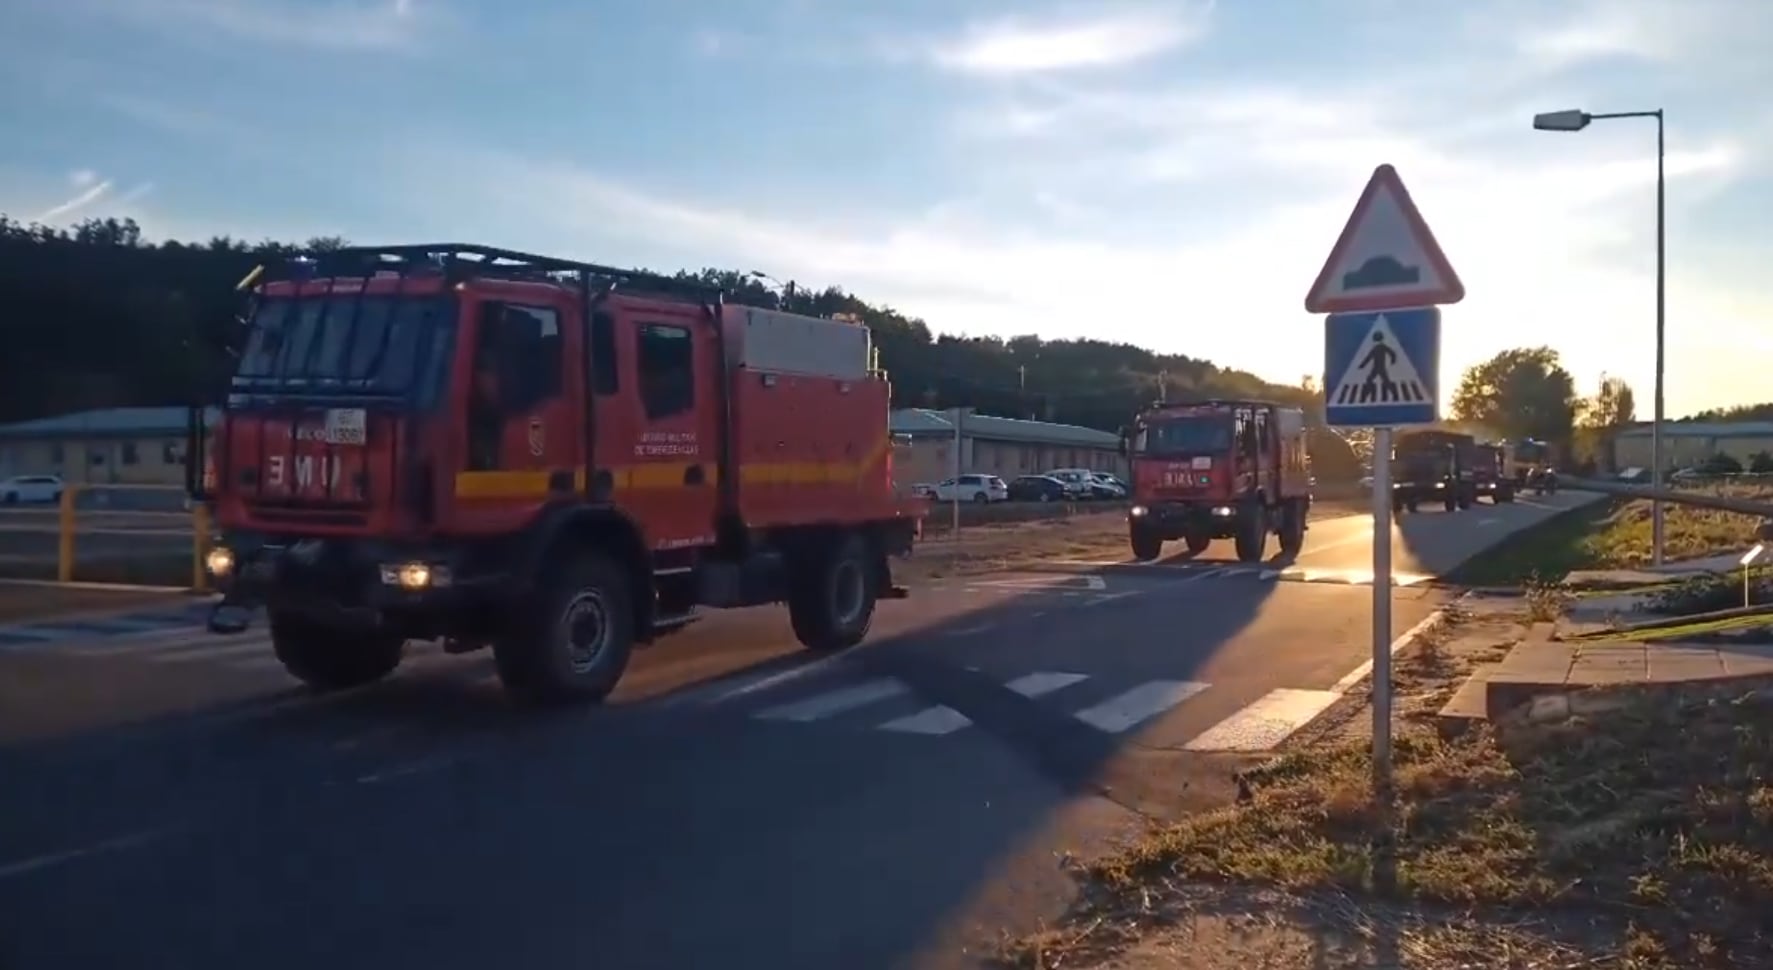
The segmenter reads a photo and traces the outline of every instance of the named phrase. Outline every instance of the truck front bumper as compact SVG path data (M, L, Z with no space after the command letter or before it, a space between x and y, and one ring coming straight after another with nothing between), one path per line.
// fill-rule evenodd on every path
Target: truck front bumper
M1186 501L1166 501L1146 504L1136 504L1129 510L1128 519L1130 527L1148 531L1166 538L1180 538L1189 534L1198 534L1221 538L1235 535L1239 509L1236 504L1228 502Z
M359 540L230 535L212 551L207 565L213 582L223 595L208 621L213 632L228 633L245 629L259 608L296 613L325 625L351 629L404 628L426 636L432 618L477 607L496 595L502 576L477 574L464 550L442 546L418 547Z

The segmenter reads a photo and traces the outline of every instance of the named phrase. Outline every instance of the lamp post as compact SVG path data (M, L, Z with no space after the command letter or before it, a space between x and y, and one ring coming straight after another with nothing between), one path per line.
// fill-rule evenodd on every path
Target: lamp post
M1651 430L1652 464L1652 487L1660 491L1663 485L1664 465L1662 450L1662 427L1664 420L1665 328L1666 263L1665 256L1665 135L1663 110L1605 113L1591 113L1576 109L1535 114L1533 125L1536 130L1570 132L1580 131L1596 120L1635 118L1652 118L1656 121L1657 139L1656 223L1656 326L1653 417ZM1653 564L1660 567L1665 562L1664 503L1659 498L1652 500Z

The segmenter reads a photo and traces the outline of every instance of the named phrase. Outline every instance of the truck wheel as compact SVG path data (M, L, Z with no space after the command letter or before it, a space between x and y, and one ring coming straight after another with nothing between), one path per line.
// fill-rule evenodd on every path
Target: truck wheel
M1245 562L1259 562L1263 558L1270 529L1267 507L1259 502L1248 502L1238 520L1234 541L1237 558Z
M312 688L323 691L341 690L366 685L383 679L397 668L402 658L404 639L384 633L347 631L327 627L291 614L273 612L269 620L274 654L290 674Z
M1186 550L1192 555L1197 555L1207 549L1210 545L1212 540L1211 536L1203 533L1191 532L1184 535Z
M1454 512L1459 506L1459 499L1454 495L1450 493L1443 498L1443 507L1446 512Z
M1418 513L1420 509L1419 501L1415 499L1410 499L1406 504L1407 511L1413 514Z
M1164 540L1153 533L1134 527L1130 532L1130 539L1133 557L1140 561L1149 561L1157 559L1161 555Z
M806 553L791 567L789 605L791 625L798 640L809 649L820 653L841 650L861 642L870 628L877 600L879 568L863 535L851 533Z
M1296 557L1302 549L1305 535L1306 512L1304 502L1297 500L1288 500L1283 503L1279 530L1281 553L1288 558Z
M1467 494L1462 494L1458 499L1458 508L1463 510L1472 508L1475 503L1475 496Z
M627 575L617 563L600 555L584 554L568 562L548 577L532 603L526 604L514 621L513 628L493 642L493 653L498 676L507 691L523 700L545 703L572 701L599 702L613 690L627 667L632 649L634 614Z

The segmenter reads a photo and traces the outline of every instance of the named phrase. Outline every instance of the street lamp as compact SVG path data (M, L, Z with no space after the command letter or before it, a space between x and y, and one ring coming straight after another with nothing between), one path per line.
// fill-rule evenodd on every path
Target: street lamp
M1656 337L1652 434L1652 487L1659 492L1663 486L1662 425L1664 421L1665 325L1666 262L1665 257L1665 144L1663 110L1593 114L1577 109L1536 114L1533 122L1535 130L1569 132L1581 131L1595 120L1634 118L1652 118L1656 121L1657 139L1656 223ZM1660 498L1652 498L1653 565L1663 566L1665 549L1664 508Z

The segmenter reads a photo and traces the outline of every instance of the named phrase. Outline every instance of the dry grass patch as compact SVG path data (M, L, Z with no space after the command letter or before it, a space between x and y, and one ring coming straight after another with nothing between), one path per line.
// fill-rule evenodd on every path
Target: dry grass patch
M1243 803L1169 826L1088 869L1077 927L1138 925L1180 886L1254 885L1303 894L1338 893L1384 905L1434 906L1489 915L1530 913L1593 931L1585 946L1603 946L1618 967L1628 956L1640 965L1773 967L1773 703L1763 691L1714 691L1638 695L1605 715L1554 726L1514 725L1444 741L1430 729L1402 724L1396 744L1395 800L1383 805L1371 796L1371 767L1365 744L1343 744L1289 754L1246 774L1250 795Z

